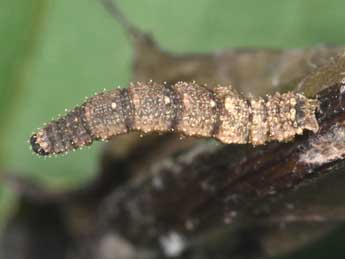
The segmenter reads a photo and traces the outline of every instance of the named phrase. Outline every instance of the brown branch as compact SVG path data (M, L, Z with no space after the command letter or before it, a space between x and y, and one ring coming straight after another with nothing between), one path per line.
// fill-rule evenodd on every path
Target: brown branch
M101 222L109 229L114 229L136 244L155 245L159 244L161 237L174 233L179 233L183 238L194 237L211 229L221 228L225 224L265 224L281 223L288 220L286 214L278 216L274 206L270 207L273 201L297 188L328 174L335 168L343 168L342 158L345 154L345 99L342 94L343 85L336 85L326 89L319 93L320 109L317 116L321 128L317 134L306 134L289 143L274 143L261 148L255 148L236 146L214 146L210 143L196 145L194 149L181 155L158 162L152 165L149 178L139 183L122 188L107 199L101 210L102 215ZM295 216L310 221L306 215ZM337 215L341 220L345 220L345 215ZM143 236L139 233L148 233Z

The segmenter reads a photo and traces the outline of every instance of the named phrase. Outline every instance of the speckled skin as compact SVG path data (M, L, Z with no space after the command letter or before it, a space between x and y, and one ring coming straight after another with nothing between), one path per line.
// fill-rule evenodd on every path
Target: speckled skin
M193 83L180 82L174 85L136 82L125 89L115 89L98 94L90 98L84 103L67 114L63 117L51 122L32 136L30 140L33 150L40 155L46 155L62 153L91 144L93 140L106 140L114 136L127 133L131 131L152 132L166 132L175 131L188 136L197 136L214 138L225 144L238 143L250 143L254 145L260 145L272 141L289 141L297 134L302 134L304 129L316 132L318 128L315 112L318 106L317 100L307 98L301 94L292 92L257 98L246 99L229 86L217 86L211 90Z

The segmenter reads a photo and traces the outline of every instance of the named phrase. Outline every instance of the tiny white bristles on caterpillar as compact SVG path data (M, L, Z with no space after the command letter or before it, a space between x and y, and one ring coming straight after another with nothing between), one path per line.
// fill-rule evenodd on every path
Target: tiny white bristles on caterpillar
M238 143L236 144L248 143L259 145L272 141L289 141L296 135L302 134L305 129L317 132L319 127L315 115L319 102L315 99L309 99L302 94L293 92L281 93L255 98L245 98L229 86L219 86L209 89L196 83L179 82L174 85L155 83L151 81L147 83L131 83L128 88L108 90L97 94L89 98L81 105L73 109L63 116L49 123L32 135L30 142L34 151L40 155L59 154L89 145L95 140L107 140L115 136L128 133L132 131L139 131L143 133L156 132L174 132L181 133L186 136L196 136L214 138L225 144Z

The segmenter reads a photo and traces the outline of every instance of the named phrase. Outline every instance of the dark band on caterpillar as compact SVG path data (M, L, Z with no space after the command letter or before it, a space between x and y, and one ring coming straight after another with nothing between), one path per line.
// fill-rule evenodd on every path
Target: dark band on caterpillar
M129 93L128 89L124 88L126 89L120 89L120 104L123 118L125 118L125 124L127 131L128 132L132 131L134 127L133 128L134 122L134 118L133 114L134 112L134 108L131 102L131 97Z
M176 131L178 125L181 120L183 111L183 107L182 100L180 95L171 84L163 84L163 93L166 98L165 102L170 103L172 107L175 107L175 111L173 113L169 127L172 131Z
M213 126L210 132L210 136L212 137L216 137L218 135L221 124L220 115L220 113L222 105L221 101L217 98L216 94L211 89L207 89L209 92L211 103L215 105L211 105L212 109L212 113L216 114L215 115L215 121L213 124Z
M244 99L245 107L245 109L248 109L248 119L247 117L248 122L246 122L250 125L252 125L253 121L253 114L251 108L251 104L249 99ZM251 138L250 133L250 128L248 127L247 126L246 131L248 131L243 134L246 136L244 143L250 143L251 141L250 136Z
M318 105L318 100L310 99L299 93L289 92L280 94L276 93L265 97L251 98L246 99L229 86L220 86L210 89L200 86L195 83L180 82L174 85L160 84L151 82L147 83L132 83L127 89L115 89L97 94L62 117L49 123L31 137L30 141L33 151L40 155L60 154L89 145L95 140L106 140L118 135L126 134L132 131L140 131L144 133L155 132L170 132L175 131L188 136L196 136L214 138L223 143L229 144L234 143L250 143L254 145L260 145L272 141L288 141L301 134L305 129L317 132L319 127L315 115Z

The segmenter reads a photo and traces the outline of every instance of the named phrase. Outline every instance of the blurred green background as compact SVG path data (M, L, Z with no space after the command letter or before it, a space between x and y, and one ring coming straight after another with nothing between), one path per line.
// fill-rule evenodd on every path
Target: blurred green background
M96 171L101 144L93 145L91 149L85 149L62 157L46 159L39 158L31 153L27 140L33 130L69 108L81 103L85 97L103 89L119 85L126 86L131 76L132 47L123 30L103 8L97 0L1 0L0 5L0 118L0 174L5 171L28 176L56 188L67 188L88 180ZM140 1L128 0L118 0L118 4L129 20L144 30L151 32L163 48L176 52L208 52L231 47L304 47L325 44L345 44L344 17L345 1L303 0L280 1L274 0L259 1L211 0L186 1L180 0L144 0ZM10 207L14 196L4 186L0 187L0 213L4 216Z

